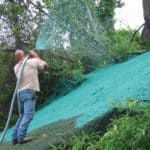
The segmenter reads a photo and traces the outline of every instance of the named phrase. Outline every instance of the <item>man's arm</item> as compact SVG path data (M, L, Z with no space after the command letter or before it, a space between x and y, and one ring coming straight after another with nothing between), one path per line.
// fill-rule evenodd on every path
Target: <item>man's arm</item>
M40 58L36 52L32 50L29 52L29 53L32 58L36 58L41 59L39 60L43 62L41 63L44 63L44 69L48 69L49 67L47 62Z

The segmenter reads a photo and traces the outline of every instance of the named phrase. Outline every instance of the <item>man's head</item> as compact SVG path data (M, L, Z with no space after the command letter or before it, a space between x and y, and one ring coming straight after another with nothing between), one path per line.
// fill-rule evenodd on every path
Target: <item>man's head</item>
M20 61L24 59L25 58L25 54L23 50L16 50L15 53L15 57L17 61Z

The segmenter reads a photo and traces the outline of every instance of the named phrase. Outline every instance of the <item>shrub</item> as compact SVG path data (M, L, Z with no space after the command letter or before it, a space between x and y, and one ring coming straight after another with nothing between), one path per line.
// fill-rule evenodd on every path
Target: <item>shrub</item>
M65 77L70 79L71 78L77 77L81 77L83 72L83 69L82 64L79 58L75 55L74 55L69 51L62 51L58 50L60 51L48 51L40 52L43 58L48 62L49 66L49 71L52 78L61 78Z
M133 30L128 30L123 29L115 31L114 35L112 37L112 44L110 45L110 49L114 57L115 61L120 62L124 61L135 51L137 51L141 49L140 42L140 34L137 34L134 40L131 42L132 37L134 32Z
M11 97L14 87L15 80L15 76L13 72L14 59L13 58L13 53L10 52L0 51L0 71L1 69L0 76L0 92L1 90L0 97L0 111L1 109L0 117L1 127L0 125L0 130L2 129L4 124L2 124L6 121L8 114L9 108L11 101ZM11 124L13 122L12 120Z
M141 102L136 100L132 100L130 99L125 105L123 104L124 107L121 106L120 112L121 111L125 110L123 109L127 110L126 113L122 113L122 115L117 116L113 119L111 124L107 127L107 131L102 136L98 134L101 131L97 131L97 133L92 134L86 134L84 131L81 135L77 136L75 135L71 136L70 140L66 142L65 140L60 144L58 146L50 145L50 149L53 150L67 150L65 149L74 150L80 150L84 149L89 150L148 150L150 146L150 129L149 131L150 123L150 113L149 104Z
M144 110L146 111L142 114L138 114L133 116L131 116L127 114L122 116L118 119L114 119L112 124L111 125L108 129L108 130L100 140L102 150L103 149L116 150L116 149L121 150L125 150L129 149L134 150L146 150L149 148L150 144L149 145L150 137L150 133L149 129L150 123L150 112L147 111L149 110Z
M71 90L73 88L77 86L81 82L83 73L83 66L80 60L77 56L73 54L69 51L52 51L48 50L43 52L40 51L38 52L41 57L48 62L50 68L43 72L40 72L40 76L39 74L40 79L41 91L39 95L38 96L38 100L37 102L41 104L46 97L52 95L53 95L57 96L63 90L65 90L64 94Z

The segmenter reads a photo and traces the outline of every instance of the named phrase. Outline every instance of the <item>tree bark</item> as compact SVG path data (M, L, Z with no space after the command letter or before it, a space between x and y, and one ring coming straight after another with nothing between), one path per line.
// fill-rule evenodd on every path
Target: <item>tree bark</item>
M141 37L143 45L149 45L150 39L150 0L143 0L143 12L145 23L144 22L144 27L142 31L142 36Z

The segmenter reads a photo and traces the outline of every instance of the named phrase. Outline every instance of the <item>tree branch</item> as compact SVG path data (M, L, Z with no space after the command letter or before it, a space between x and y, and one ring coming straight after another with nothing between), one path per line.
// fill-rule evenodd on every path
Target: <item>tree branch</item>
M134 40L136 35L136 34L145 24L144 22L134 33L131 40L130 41L131 44Z
M30 1L30 2L33 6L39 10L39 12L45 13L44 14L44 15L49 16L45 11L41 9L42 8L33 3L33 1Z

